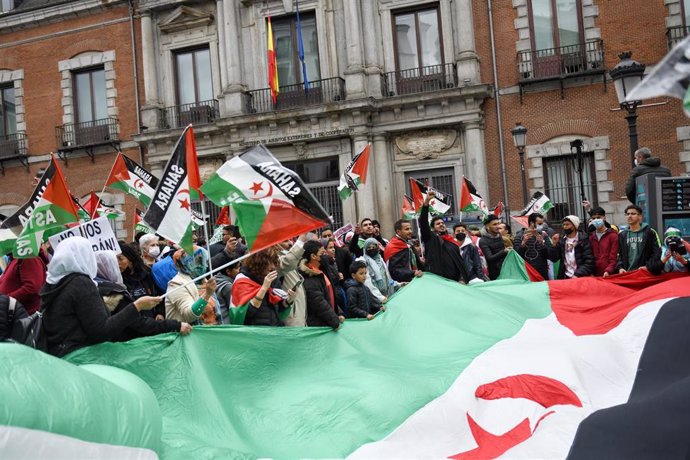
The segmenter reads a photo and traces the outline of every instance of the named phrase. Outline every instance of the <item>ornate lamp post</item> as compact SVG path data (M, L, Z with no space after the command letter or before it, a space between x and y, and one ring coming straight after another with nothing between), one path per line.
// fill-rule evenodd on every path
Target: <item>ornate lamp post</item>
M573 165L575 170L578 174L581 204L587 200L584 191L584 186L583 173L584 165L583 142L580 138L570 142L570 145L572 156Z
M524 160L524 150L526 143L527 128L523 126L519 121L511 131L515 147L518 149L520 161L522 183L523 201L526 205L528 201L528 193Z
M610 75L614 83L618 99L621 109L627 112L626 119L628 123L631 154L631 162L634 168L634 154L638 147L637 122L637 115L636 110L642 101L626 101L627 94L638 84L641 82L644 76L645 65L631 59L632 53L630 50L619 54L620 62L610 71Z

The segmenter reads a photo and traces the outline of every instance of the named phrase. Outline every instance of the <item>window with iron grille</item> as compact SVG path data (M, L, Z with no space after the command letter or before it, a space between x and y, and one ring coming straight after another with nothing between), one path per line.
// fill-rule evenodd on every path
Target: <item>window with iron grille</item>
M585 213L582 206L580 182L579 176L573 155L543 158L543 165L545 192L555 207L546 216L549 221L560 222L566 215L575 215L583 218ZM584 158L582 176L582 186L585 198L589 200L592 207L597 206L597 188L593 152L582 153Z
M440 169L419 171L414 171L405 173L405 185L408 196L412 196L410 188L409 179L413 178L424 184L428 185L442 193L450 198L450 204L451 208L446 215L452 215L456 213L455 186L455 176L452 168L444 168Z
M6 86L4 87L0 87L0 139L16 133L16 116L15 95L14 86Z

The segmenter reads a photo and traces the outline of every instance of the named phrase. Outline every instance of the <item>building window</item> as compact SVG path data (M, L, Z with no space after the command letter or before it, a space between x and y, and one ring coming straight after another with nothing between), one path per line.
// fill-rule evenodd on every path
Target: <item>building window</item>
M177 101L179 105L193 104L195 105L200 102L214 100L213 91L210 53L208 48L189 50L175 53L175 62Z
M415 11L400 12L393 16L395 35L395 50L396 66L398 70L412 69L440 65L444 63L441 28L438 6Z
M0 87L0 139L16 133L16 116L15 93L13 86L9 86L5 87Z
M442 169L406 172L405 174L405 185L408 196L412 196L410 188L409 179L413 178L424 184L426 184L445 195L449 197L450 201L449 203L451 207L446 215L450 216L456 213L455 186L455 175L452 168L446 168Z
M681 3L681 13L683 22L683 26L687 29L690 25L690 0L682 0Z
M272 21L272 25L275 43L276 57L278 72L278 79L280 86L294 85L304 83L301 64L298 54L298 35L296 15L277 19ZM300 18L304 51L304 61L306 65L308 81L321 80L316 20L313 13L301 13Z
M528 4L530 8L529 10L532 44L532 50L540 50L577 45L583 42L582 17L581 0L531 0Z
M0 0L0 13L3 12L7 12L13 9L14 7L14 0Z
M343 214L342 203L337 190L340 175L337 157L330 157L316 160L296 162L283 162L284 166L296 172L305 183L309 189L316 198L333 219L335 228L340 228L343 224Z
M566 155L547 158L543 159L545 193L550 199L554 207L549 213L549 219L555 222L560 222L566 215L576 215L582 217L583 211L581 199L579 175L574 164L572 155ZM597 206L597 186L595 178L594 157L593 152L584 153L584 165L582 175L582 182L585 196L590 202L593 207Z
M79 123L91 122L107 118L107 108L105 82L105 72L103 68L76 72L73 76L75 101L76 109L76 122Z

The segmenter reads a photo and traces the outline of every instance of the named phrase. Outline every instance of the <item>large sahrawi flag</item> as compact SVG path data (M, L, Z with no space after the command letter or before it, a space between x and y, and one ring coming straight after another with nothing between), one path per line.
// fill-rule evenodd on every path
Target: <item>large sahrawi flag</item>
M5 219L0 225L0 255L8 254L12 251L15 245L17 236L21 233L29 220L34 209L39 202L42 195L45 190L57 171L55 162L51 161L39 180L29 200L13 214Z
M236 222L246 240L249 251L256 251L298 235L330 224L330 219L327 213L295 172L281 165L275 157L262 145L258 145L227 161L202 186L203 193L218 206L232 206L236 215Z
M35 257L39 255L40 246L47 237L64 230L65 225L79 221L78 211L56 160L53 156L51 162L56 172L41 195L23 229L18 235L12 252L14 257L19 258Z
M185 337L169 334L82 349L61 360L18 345L0 344L0 450L10 459L13 440L20 451L30 445L32 454L50 445L49 459L60 455L52 436L63 435L62 440L150 451L170 460L251 457L294 458L447 458L452 457L565 458L569 450L574 458L639 458L640 452L656 458L684 458L690 448L690 334L690 299L688 275L654 277L642 270L621 276L548 282L501 281L465 286L426 273L395 294L374 320L347 320L337 333L328 328L204 327ZM20 438L3 436L10 429L35 430ZM73 364L101 364L107 367L84 369ZM58 380L63 391L53 391ZM41 407L40 414L26 407Z
M132 196L139 201L145 206L149 206L155 191L158 185L158 179L148 171L131 159L119 152L114 164L106 181L106 186L120 190Z
M183 132L176 145L155 191L151 202L143 218L144 222L158 234L180 245L186 252L191 253L193 245L192 237L193 225L193 212L191 206L192 199L198 199L201 195L197 155L192 127L188 125Z

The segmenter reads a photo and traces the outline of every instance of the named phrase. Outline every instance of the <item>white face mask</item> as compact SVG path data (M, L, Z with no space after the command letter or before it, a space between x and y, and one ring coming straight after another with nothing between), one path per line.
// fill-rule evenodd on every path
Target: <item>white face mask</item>
M634 163L636 166L639 165L638 159L636 157L634 160Z
M151 257L155 258L159 256L160 252L160 247L156 245L154 245L148 249L148 255Z

